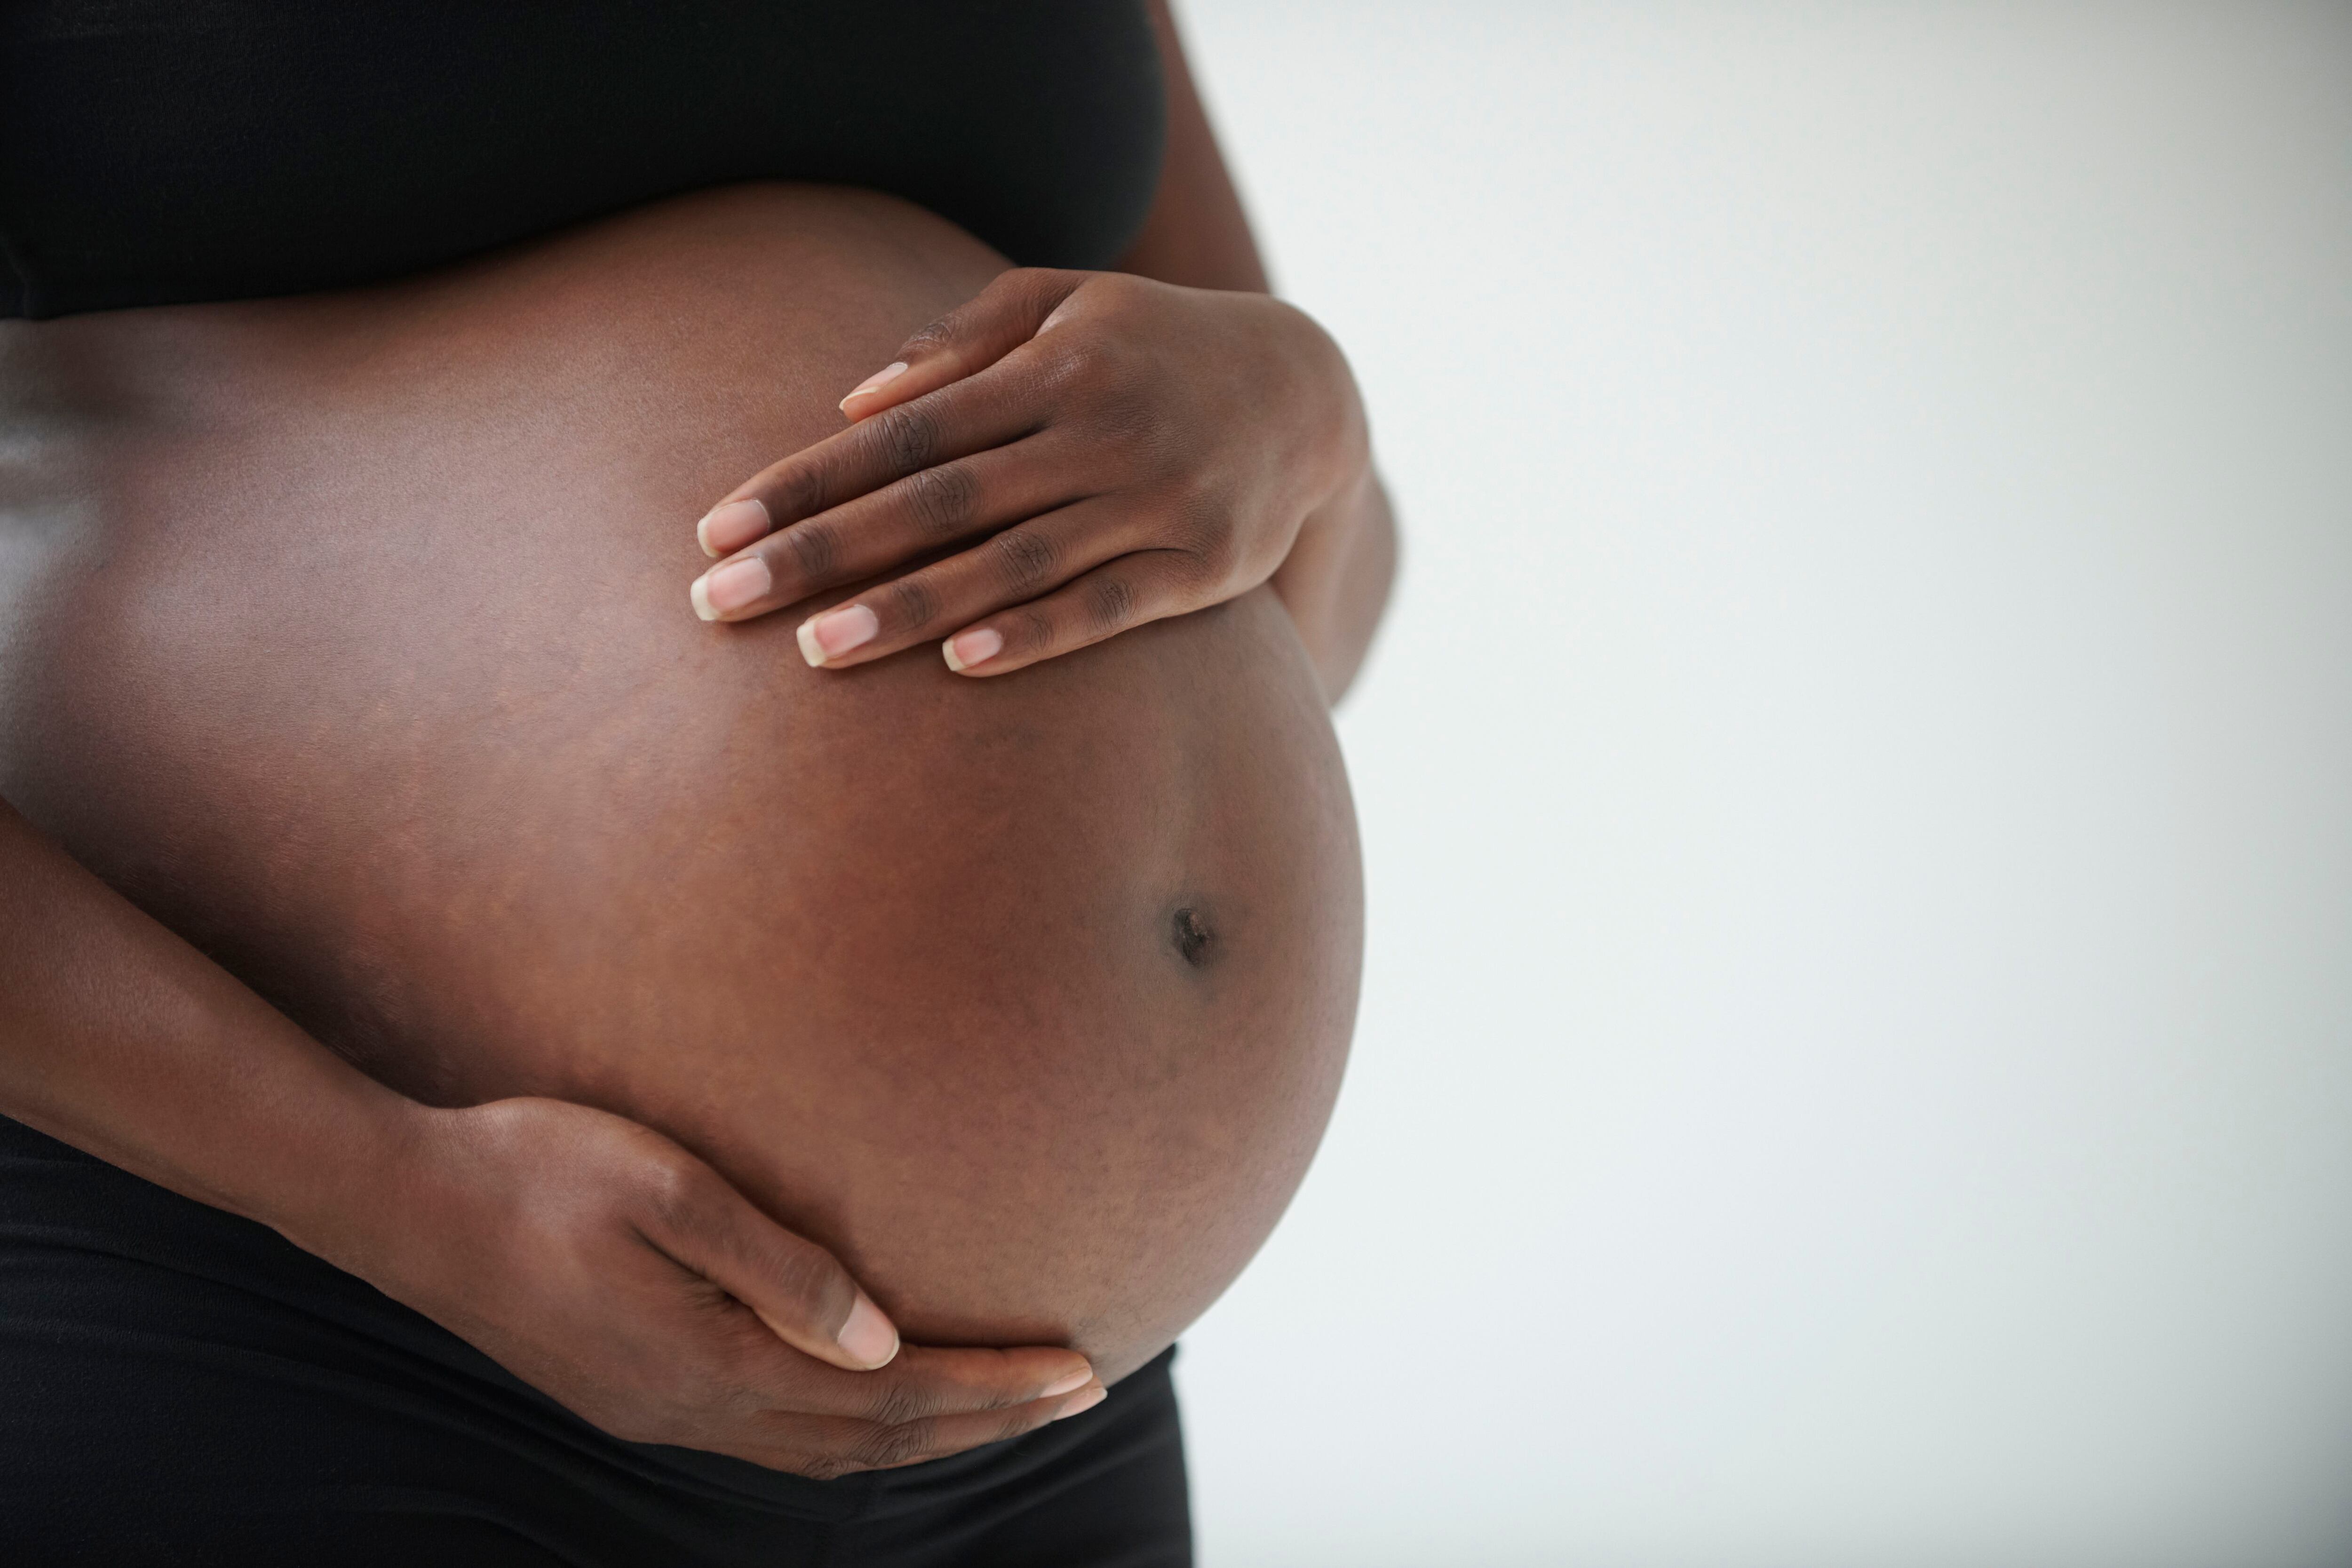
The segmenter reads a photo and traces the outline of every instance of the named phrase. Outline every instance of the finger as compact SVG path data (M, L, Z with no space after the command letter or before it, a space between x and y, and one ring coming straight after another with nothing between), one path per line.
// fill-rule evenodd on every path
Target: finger
M891 363L862 383L842 400L841 409L852 421L864 420L985 368L1035 335L1055 310L1087 280L1087 273L1038 268L1016 268L999 275L979 295L922 329L902 345Z
M1211 601L1209 571L1187 552L1161 548L1122 555L1038 600L991 615L948 637L941 644L942 656L952 672L975 677L1004 674L1105 639L1137 626L1201 607Z
M893 1429L887 1446L904 1451L904 1458L891 1458L873 1468L894 1468L947 1457L993 1442L1005 1441L1093 1408L1107 1397L1107 1387L1093 1379L1071 1393L998 1414L938 1417Z
M669 1170L639 1219L638 1229L649 1243L743 1302L782 1340L812 1357L851 1370L865 1371L888 1364L900 1349L896 1327L828 1251L779 1226L707 1166Z
M862 663L940 637L994 610L1024 603L1134 548L1142 539L1141 521L1132 501L1097 496L1000 531L970 550L863 592L855 600L812 615L797 631L803 657L813 666L834 668Z
M887 1367L870 1372L848 1372L803 1360L788 1378L779 1367L773 1379L780 1392L770 1401L774 1407L890 1425L932 1417L1006 1410L1069 1393L1095 1379L1090 1361L1078 1352L1053 1346L1032 1346L1009 1349L907 1346Z
M707 513L697 524L697 538L708 554L728 556L763 536L922 471L1034 434L1044 421L1037 378L1003 365L991 374L888 411L810 446L755 475Z
M698 616L723 621L750 619L848 583L870 578L961 539L992 531L1071 503L1105 477L1068 459L1069 440L1048 432L922 470L759 541L706 573L690 594Z
M1099 1404L1106 1392L1100 1383L1091 1380L1078 1390L1001 1411L924 1417L892 1425L821 1417L793 1420L784 1447L793 1453L784 1465L803 1473L827 1478L860 1471L898 1468L961 1453L979 1447L1016 1437Z

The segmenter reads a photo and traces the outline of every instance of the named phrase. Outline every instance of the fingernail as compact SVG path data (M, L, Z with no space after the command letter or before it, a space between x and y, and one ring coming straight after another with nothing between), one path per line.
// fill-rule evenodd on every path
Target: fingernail
M1072 1392L1093 1381L1094 1373L1090 1366L1082 1364L1078 1369L1068 1373L1040 1391L1038 1398L1047 1398Z
M1097 1405L1107 1397L1107 1388L1097 1385L1074 1396L1052 1419L1057 1421L1078 1415Z
M895 1357L899 1346L899 1338L894 1325L868 1298L861 1292L835 1340L852 1357L871 1370L887 1364Z
M960 672L994 657L1003 647L1003 637L992 629L983 627L966 630L947 640L941 647L945 661L951 670Z
M859 604L808 619L797 630L797 639L805 660L813 667L822 667L827 662L872 640L878 633L878 619L873 611Z
M840 401L845 410L846 403L883 386L906 372L908 367L905 362L895 362L867 378Z
M695 581L689 594L698 616L708 621L751 605L769 593L772 581L766 563L754 556L715 567Z
M697 524L698 540L707 554L716 558L730 555L772 531L771 518L764 504L753 498L724 503L711 510Z

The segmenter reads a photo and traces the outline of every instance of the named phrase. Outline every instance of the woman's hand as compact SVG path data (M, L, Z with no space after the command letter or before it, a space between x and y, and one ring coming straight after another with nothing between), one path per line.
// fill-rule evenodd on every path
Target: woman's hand
M692 604L704 619L745 620L854 582L884 579L803 623L798 642L811 665L841 668L937 638L950 668L974 677L1006 673L1150 621L1225 601L1272 577L1319 518L1360 513L1370 478L1364 419L1352 380L1338 348L1306 315L1266 296L1180 288L1123 274L1017 269L908 342L893 363L843 400L853 426L756 475L701 519L697 533L707 552L725 558L692 584Z
M524 1379L616 1437L723 1452L774 1468L822 1478L944 1456L1028 1431L1098 1402L1103 1391L1086 1358L1067 1349L938 1349L900 1345L894 1327L828 1252L777 1226L706 1164L667 1138L621 1117L558 1100L518 1098L459 1110L425 1110L355 1263L382 1289L453 1330Z

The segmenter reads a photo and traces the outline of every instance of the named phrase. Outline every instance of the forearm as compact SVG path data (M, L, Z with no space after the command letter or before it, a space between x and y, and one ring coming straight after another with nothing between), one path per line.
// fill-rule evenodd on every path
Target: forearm
M333 1258L365 1210L384 1200L384 1173L417 1107L338 1058L208 959L122 899L0 803L0 1110L165 1187L270 1225L309 1248Z

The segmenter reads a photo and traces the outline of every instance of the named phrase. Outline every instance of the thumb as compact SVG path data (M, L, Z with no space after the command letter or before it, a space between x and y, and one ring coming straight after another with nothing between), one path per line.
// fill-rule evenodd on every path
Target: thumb
M779 1337L812 1356L855 1372L887 1365L900 1348L897 1328L829 1251L778 1226L716 1173L707 1171L639 1228L648 1240L686 1268L704 1277L746 1305Z
M854 423L981 371L1034 336L1049 316L1090 277L1086 272L1041 268L1014 268L999 275L978 296L918 331L902 345L892 363L868 378L841 401L841 410Z

